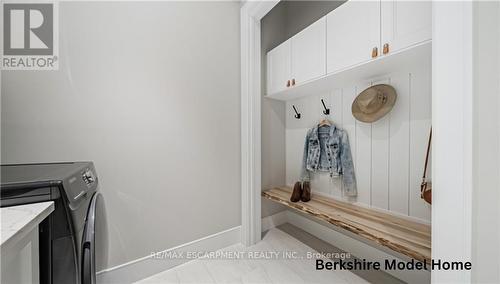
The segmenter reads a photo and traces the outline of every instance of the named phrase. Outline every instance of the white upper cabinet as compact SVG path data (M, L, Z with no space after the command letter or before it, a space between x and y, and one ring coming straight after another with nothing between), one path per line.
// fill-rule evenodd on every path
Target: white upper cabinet
M381 34L383 54L388 54L431 39L432 31L432 1L396 1L381 1Z
M352 0L343 4L339 7L331 12L326 16L327 24L327 72L329 73L338 71L360 63L366 62L380 54L380 1L356 1Z
M267 94L272 98L282 99L295 98L313 90L325 89L339 78L347 76L369 76L386 72L391 65L394 69L400 65L398 61L405 59L408 53L399 51L410 48L419 55L428 56L429 46L418 44L430 41L432 34L432 1L409 1L387 0L379 1L349 0L328 14L271 51L267 55ZM316 88L307 88L313 84Z
M286 41L277 47L267 53L267 90L268 94L276 93L285 89L290 86L291 82L291 40Z
M323 17L294 36L291 40L291 75L292 85L298 84L317 78L326 74L326 19Z

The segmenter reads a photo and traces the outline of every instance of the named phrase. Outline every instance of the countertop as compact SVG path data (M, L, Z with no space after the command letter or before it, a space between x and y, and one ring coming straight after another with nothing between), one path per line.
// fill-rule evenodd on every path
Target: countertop
M50 201L50 202L35 203L31 204L7 207L1 208L0 214L1 222L0 235L1 241L0 248L4 249L8 245L14 244L25 236L30 232L50 214L54 211L54 202Z

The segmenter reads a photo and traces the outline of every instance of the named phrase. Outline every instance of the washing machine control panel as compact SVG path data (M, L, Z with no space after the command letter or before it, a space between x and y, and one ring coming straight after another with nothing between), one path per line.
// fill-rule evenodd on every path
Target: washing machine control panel
M93 184L94 183L96 179L94 174L90 169L86 169L82 174L82 178L85 183L89 186Z

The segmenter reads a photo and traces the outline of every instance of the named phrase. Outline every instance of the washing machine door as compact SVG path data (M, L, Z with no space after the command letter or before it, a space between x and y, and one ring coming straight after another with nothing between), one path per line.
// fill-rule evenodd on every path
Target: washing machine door
M103 264L107 259L107 235L105 217L106 217L104 203L102 196L98 191L93 196L88 209L82 241L81 278L81 284L96 284L96 272L103 269Z

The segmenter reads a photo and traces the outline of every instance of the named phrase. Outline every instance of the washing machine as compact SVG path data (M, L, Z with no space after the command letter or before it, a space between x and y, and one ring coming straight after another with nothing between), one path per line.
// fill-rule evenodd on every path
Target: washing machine
M98 177L92 162L66 162L58 163L18 164L1 165L0 207L6 207L39 202L54 201L55 209L39 226L39 243L40 283L55 284L92 284L96 282L96 272L107 259L107 237L104 200L99 191Z

